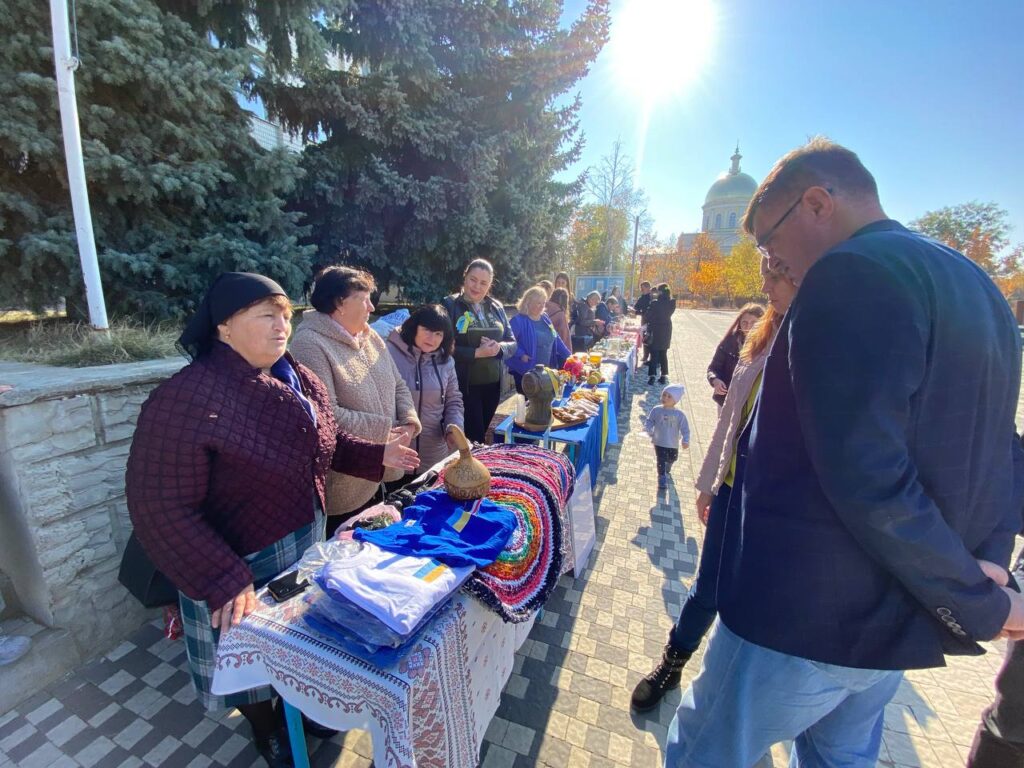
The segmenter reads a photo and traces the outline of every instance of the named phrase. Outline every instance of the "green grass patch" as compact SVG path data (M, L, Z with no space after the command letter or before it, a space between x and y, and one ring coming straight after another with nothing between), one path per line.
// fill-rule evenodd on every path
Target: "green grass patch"
M181 331L180 324L157 324L145 326L123 322L114 322L108 333L94 331L88 324L56 320L0 327L0 359L55 366L82 367L157 359L177 354L174 343Z

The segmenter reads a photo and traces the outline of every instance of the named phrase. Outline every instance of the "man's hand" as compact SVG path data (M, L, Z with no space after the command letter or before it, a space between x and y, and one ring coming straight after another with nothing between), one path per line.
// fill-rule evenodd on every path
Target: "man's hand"
M713 499L713 495L705 492L700 492L697 498L696 503L697 514L702 524L707 525L710 511L710 505Z
M254 611L257 603L253 585L249 584L239 594L212 613L211 618L211 627L225 630L240 623L243 618Z
M1007 570L993 562L979 559L978 564L985 575L999 585L1010 599L1010 609L1002 630L997 637L1013 640L1019 640L1024 639L1024 596L1007 586L1010 576Z

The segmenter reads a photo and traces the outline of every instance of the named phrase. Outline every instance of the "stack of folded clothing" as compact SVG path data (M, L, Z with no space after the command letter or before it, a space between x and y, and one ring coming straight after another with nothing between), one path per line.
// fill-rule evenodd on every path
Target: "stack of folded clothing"
M365 542L359 552L349 558L331 560L313 577L323 594L313 596L304 618L310 626L338 641L348 650L365 659L385 664L396 658L436 612L465 581L475 566L451 567L433 558L397 555Z
M492 564L512 537L517 521L514 514L491 501L457 502L441 490L418 495L415 505L405 508L405 521L377 530L357 529L353 535L362 548L353 556L329 560L313 578L324 594L313 596L304 618L310 626L340 642L350 652L383 665L393 662L478 566Z

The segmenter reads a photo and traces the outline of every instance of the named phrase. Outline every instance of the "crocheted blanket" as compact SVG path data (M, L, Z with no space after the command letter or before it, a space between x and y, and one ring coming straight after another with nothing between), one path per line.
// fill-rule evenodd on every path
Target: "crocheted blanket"
M494 563L477 570L463 586L463 590L477 597L507 622L517 623L527 621L533 612L544 604L563 571L563 564L570 563L568 533L565 521L566 509L575 481L575 470L566 455L529 445L499 444L476 449L472 454L491 471L492 483L488 498L513 511L518 523L510 541ZM443 471L437 484L443 484Z

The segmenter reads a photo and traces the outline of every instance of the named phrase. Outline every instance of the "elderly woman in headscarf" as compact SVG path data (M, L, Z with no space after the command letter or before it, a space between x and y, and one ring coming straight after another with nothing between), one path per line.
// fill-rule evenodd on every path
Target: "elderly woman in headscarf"
M329 468L379 482L386 466L412 470L419 462L415 451L403 446L395 435L386 444L376 444L339 432L324 384L285 351L291 329L291 306L285 291L270 278L250 273L224 273L215 280L178 342L192 362L153 391L141 410L128 461L126 477L127 502L136 535L153 562L178 589L189 660L197 696L209 710L237 707L250 723L257 749L271 767L292 765L287 737L272 705L272 691L268 686L222 697L211 694L213 663L220 632L238 623L257 606L255 591L297 561L309 545L323 538L325 477Z

